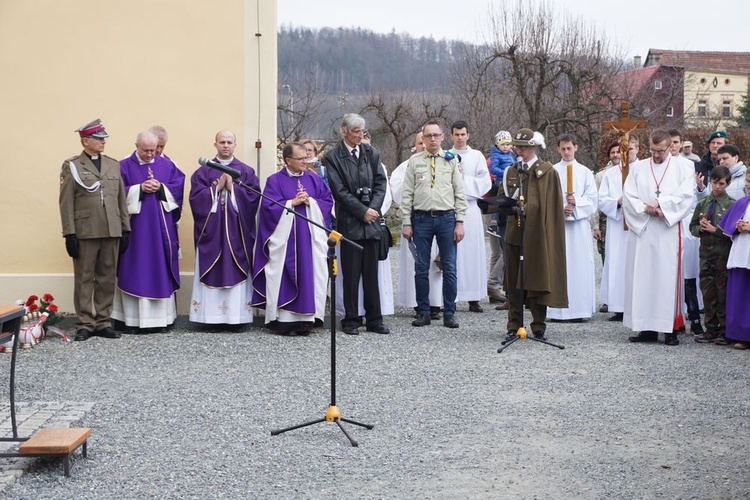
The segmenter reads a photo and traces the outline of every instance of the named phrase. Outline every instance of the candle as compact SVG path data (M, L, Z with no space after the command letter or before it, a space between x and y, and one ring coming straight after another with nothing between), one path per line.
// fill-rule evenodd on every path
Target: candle
M573 166L570 162L567 166L567 193L569 194L574 192L573 187Z

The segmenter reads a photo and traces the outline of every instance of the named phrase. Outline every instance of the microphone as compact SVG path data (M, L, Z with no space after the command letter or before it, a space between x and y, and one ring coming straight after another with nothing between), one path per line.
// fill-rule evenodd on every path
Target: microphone
M241 177L242 173L238 170L212 161L205 157L201 157L198 159L198 163L203 166L207 166L214 169L218 170L229 175L234 179Z

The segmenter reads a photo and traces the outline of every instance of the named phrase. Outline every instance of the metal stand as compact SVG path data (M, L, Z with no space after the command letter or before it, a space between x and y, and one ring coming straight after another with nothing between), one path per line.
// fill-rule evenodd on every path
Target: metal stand
M354 447L359 446L357 442L348 434L341 424L341 421L371 429L375 427L373 425L365 424L341 417L340 411L337 407L335 395L336 385L336 346L335 342L336 324L336 305L335 280L337 273L337 266L335 254L335 248L340 240L362 251L362 247L353 241L343 237L340 233L333 231L302 215L292 208L287 207L283 204L265 195L261 192L239 180L241 173L234 169L216 164L201 157L199 163L228 174L233 178L233 182L241 187L282 208L289 213L328 233L328 256L329 278L331 290L331 401L325 417L290 427L271 431L271 436L326 421L336 423Z
M374 425L360 423L356 421L341 417L340 411L336 405L336 322L335 318L336 304L336 287L337 265L335 253L335 248L338 243L338 238L334 235L335 231L328 240L328 259L329 277L331 293L331 325L330 329L331 335L331 394L330 403L324 417L286 428L271 431L272 436L297 429L324 422L334 422L348 439L353 447L358 447L358 442L354 440L342 425L342 421L369 429L373 429Z
M9 388L11 427L12 433L12 437L0 437L0 442L25 442L29 437L19 437L16 418L15 399L15 373L19 341L21 320L24 314L24 307L12 307L1 312L0 319L0 324L5 332L0 334L0 343L6 343L12 336L13 342L12 347L10 367L10 390ZM14 457L20 455L14 454L0 454L0 457Z
M525 210L523 190L524 184L523 177L528 174L517 166L519 182L519 200L516 209L521 236L519 266L520 287L519 292L521 315L521 325L513 336L501 342L501 347L496 351L501 354L506 348L512 345L520 339L528 339L560 349L564 349L564 346L552 343L544 339L537 338L529 335L523 323L524 319L525 291L524 268L524 243L525 221Z

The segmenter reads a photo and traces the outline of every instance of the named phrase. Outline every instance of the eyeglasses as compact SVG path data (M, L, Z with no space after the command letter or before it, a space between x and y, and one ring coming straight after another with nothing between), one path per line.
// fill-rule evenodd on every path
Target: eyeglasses
M423 134L423 138L428 140L437 139L441 137L442 137L443 134L441 133L437 134Z
M653 154L663 154L667 152L669 150L667 149L650 149L650 153Z
M299 161L306 160L307 160L307 157L305 156L303 157L289 157L290 159Z

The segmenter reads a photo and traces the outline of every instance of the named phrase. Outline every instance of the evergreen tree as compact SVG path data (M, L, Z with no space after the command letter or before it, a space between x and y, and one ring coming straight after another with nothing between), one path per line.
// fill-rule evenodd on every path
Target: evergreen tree
M750 128L750 93L746 93L743 97L743 103L738 108L739 115L737 118L737 126L741 128Z

